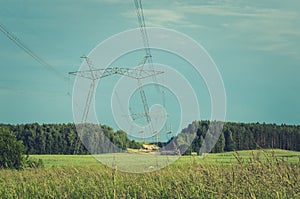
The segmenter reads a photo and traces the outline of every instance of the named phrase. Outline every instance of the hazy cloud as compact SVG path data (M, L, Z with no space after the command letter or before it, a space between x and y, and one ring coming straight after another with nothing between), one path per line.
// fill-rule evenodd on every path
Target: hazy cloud
M258 1L249 1L215 0L210 2L204 1L177 1L169 4L168 9L144 9L144 12L147 26L155 26L175 28L177 27L196 28L203 28L209 30L221 31L225 29L231 33L228 37L234 37L238 39L249 39L249 48L265 51L275 51L286 54L295 55L299 48L294 41L296 36L299 40L300 30L299 22L300 14L296 10L286 6L282 8L275 7L276 4L262 6L262 3ZM133 18L136 17L135 12L123 14L127 17Z

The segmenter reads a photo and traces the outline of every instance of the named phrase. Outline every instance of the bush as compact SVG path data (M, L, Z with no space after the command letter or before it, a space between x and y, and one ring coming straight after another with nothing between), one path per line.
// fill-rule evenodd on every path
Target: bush
M43 163L42 159L39 159L29 158L29 156L27 156L25 162L25 167L28 168L42 168L44 167L44 163Z
M2 128L0 128L0 168L11 169L20 169L23 167L24 163L24 157L23 155L25 151L25 147L21 141L17 141L16 137L13 133L6 129Z

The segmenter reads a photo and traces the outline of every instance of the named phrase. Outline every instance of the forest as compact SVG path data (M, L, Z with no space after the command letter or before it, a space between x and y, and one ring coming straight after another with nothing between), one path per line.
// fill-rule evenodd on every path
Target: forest
M26 149L26 154L89 154L88 150L84 147L84 142L89 141L84 138L89 137L93 137L87 133L88 131L81 134L77 133L75 124L71 123L63 124L43 124L33 123L31 124L19 124L15 125L7 124L0 124L0 129L8 129L15 134L17 139L22 141ZM137 149L142 147L141 144L127 138L127 136L125 132L121 130L115 131L110 127L102 124L101 128L104 135L113 143L119 148L124 150L127 148L133 148ZM97 125L89 124L85 126L92 128ZM79 135L82 135L81 139L79 139ZM110 152L108 149L106 152Z
M300 125L273 124L257 123L238 123L228 122L224 124L216 122L220 127L223 126L222 132L216 144L210 152L214 153L241 150L257 149L264 148L264 149L271 148L300 151ZM8 129L15 134L17 139L23 142L27 154L85 154L89 153L83 143L88 142L90 143L96 140L94 135L89 135L89 130L84 131L80 140L74 124L70 123L64 124L43 124L34 123L30 124L19 124L15 125L7 124L0 124L0 129ZM177 136L173 137L166 143L158 143L159 147L168 145L165 150L177 150L179 155L187 155L193 152L200 153L200 149L206 137L210 125L210 121L194 121ZM133 140L129 140L125 132L121 130L114 131L112 128L106 125L102 125L103 134L116 146L123 150L130 148L138 149L142 148L142 144ZM108 153L116 150L107 149L96 149L99 151ZM192 132L194 135L191 146L187 144L191 137ZM89 126L93 128L94 124ZM167 143L174 142L171 144Z
M262 149L280 149L300 151L300 125L289 125L283 124L279 125L275 124L257 123L241 123L227 122L223 124L222 122L213 121L212 128L222 128L222 132L218 138L218 140L210 152L215 153L243 150ZM197 152L199 156L201 146L205 143L204 141L206 136L212 136L214 134L208 135L211 121L195 121L186 127L188 128L183 129L181 134L180 134L172 140L174 146L178 148L178 153L185 154L189 154L192 152ZM185 143L191 139L189 135L194 133L192 144L188 147ZM212 133L215 129L210 129Z

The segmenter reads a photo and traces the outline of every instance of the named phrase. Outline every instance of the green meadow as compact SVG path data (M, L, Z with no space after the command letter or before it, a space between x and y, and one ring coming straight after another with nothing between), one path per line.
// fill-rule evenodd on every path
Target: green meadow
M165 168L155 170L155 163L152 168L143 173L130 173L121 171L102 164L90 155L33 155L29 158L44 160L44 168L30 168L18 171L16 170L0 170L0 197L5 198L299 198L300 196L300 152L280 150L255 150L253 151L244 151L213 154L208 154L204 157L184 156L181 157ZM117 159L123 154L104 154L96 157L104 161L113 157ZM136 154L127 154L126 159L130 159L131 164L142 160L137 158ZM118 168L118 161L114 167Z
M265 161L268 159L273 159L273 156L280 160L290 163L298 163L300 156L300 152L294 151L283 150L279 149L274 150L268 149L270 150L246 150L234 152L214 153L210 153L204 156L182 156L177 159L173 164L177 165L195 162L198 164L223 165L230 165L238 163L238 156L246 163L252 159L258 159L261 161ZM101 162L114 157L121 157L123 156L137 159L132 161L140 161L139 156L134 154L125 154L104 154L95 157L99 157L100 161L91 155L30 155L30 158L37 159L42 159L45 167L74 167L78 166L82 167L89 166L101 166ZM167 157L171 159L175 157L171 156ZM164 156L157 156L160 157L166 157Z

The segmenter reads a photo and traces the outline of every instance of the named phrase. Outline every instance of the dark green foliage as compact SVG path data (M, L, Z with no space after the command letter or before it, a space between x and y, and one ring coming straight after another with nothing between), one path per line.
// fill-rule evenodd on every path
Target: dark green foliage
M224 133L221 133L221 134L217 142L213 148L212 150L213 154L214 152L218 153L220 152L224 152L225 144L225 140Z
M229 122L224 124L222 132L213 148L210 147L214 144L214 136L213 132L222 126L220 122L214 122L211 131L208 132L210 121L201 121L199 122L195 121L180 133L177 137L173 138L176 146L179 150L184 149L181 153L182 154L190 155L193 151L201 154L200 149L203 144L207 145L204 148L214 153L222 152L226 151L243 150L265 148L276 148L280 149L300 151L300 125L285 125L267 124L251 123L247 124L243 123L235 123ZM196 137L189 148L185 149L187 140L186 137L196 132ZM198 126L197 130L194 126Z
M25 160L24 164L26 168L42 168L44 167L44 163L42 159L37 159L29 158L29 156L27 156Z
M16 137L13 133L6 129L0 127L0 168L11 169L20 169L23 167L24 161L23 154L25 150L25 149L21 141L17 141Z
M225 129L227 130L224 130L225 145L224 150L225 151L234 151L236 148L236 144L233 138L233 135L231 130Z
M103 142L104 136L106 142L111 142L120 149L133 148L137 149L142 148L141 144L128 139L126 133L120 130L116 132L110 127L105 125L101 125L102 132L95 131L100 125L92 124L84 124L82 128L80 126L76 126L82 130L78 135L75 125L70 123L66 124L42 124L34 123L32 124L10 125L0 124L0 128L4 127L10 130L16 136L18 140L22 141L25 147L25 153L28 154L89 154L88 150L85 148L86 146L94 152L117 152L117 150L113 148L112 144L107 143L98 145L95 142ZM78 138L80 134L81 139Z
M219 138L215 138L213 132L213 128L210 134L207 134L210 125L210 121L195 121L185 129L183 129L180 135L172 139L172 144L170 144L164 149L173 151L177 154L191 154L192 151L199 153L201 146L205 144L205 149L211 149L212 152L218 152L240 150L263 148L276 148L290 150L300 151L300 126L292 125L285 125L250 123L251 124L239 123L233 123L229 122L224 124L222 133ZM0 125L12 131L17 137L17 139L22 141L26 149L26 154L87 154L88 152L81 140L95 152L118 152L109 142L113 143L120 149L133 148L137 149L142 148L141 144L137 142L128 139L125 132L121 130L115 132L111 127L104 125L101 126L103 133L100 134L93 130L99 125L85 125L83 132L80 135L82 139L80 140L74 124L46 124L40 125L34 122L33 124L17 125ZM214 126L215 130L222 127L222 123L216 121ZM97 146L97 142L103 142L104 136L107 138L104 145ZM207 137L214 138L217 144L207 141ZM171 140L166 143L159 143L160 146L166 146Z

